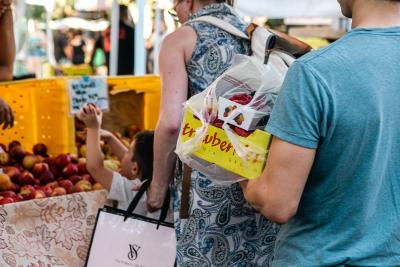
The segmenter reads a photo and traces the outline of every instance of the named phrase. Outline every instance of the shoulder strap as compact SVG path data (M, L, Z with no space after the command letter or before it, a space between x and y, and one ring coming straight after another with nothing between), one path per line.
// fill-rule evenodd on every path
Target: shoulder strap
M235 36L248 40L250 40L249 36L248 36L244 33L229 23L225 21L212 16L202 16L200 17L199 17L189 21L190 22L205 22L215 26Z

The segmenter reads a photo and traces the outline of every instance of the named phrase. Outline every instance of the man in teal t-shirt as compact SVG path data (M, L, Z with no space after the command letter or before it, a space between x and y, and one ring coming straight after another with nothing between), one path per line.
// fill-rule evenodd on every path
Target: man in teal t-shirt
M267 128L274 136L267 164L261 178L242 184L247 200L269 218L284 224L278 236L273 266L400 266L400 1L378 0L341 0L343 14L353 18L353 30L329 47L309 54L296 61L289 71Z

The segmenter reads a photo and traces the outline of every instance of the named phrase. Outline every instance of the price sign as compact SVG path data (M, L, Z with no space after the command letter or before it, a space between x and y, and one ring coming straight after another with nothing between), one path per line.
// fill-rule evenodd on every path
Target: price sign
M94 104L102 110L109 110L108 89L106 79L99 77L100 78L86 77L86 76L81 79L71 80L68 81L69 94L70 102L70 113L73 115L78 114L84 105L90 103Z

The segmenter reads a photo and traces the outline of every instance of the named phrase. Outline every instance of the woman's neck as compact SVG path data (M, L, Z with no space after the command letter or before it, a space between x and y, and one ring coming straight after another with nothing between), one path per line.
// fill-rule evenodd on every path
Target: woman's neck
M372 0L360 0L354 1L353 8L353 19L352 24L353 28L382 28L389 27L400 26L400 3L392 1Z

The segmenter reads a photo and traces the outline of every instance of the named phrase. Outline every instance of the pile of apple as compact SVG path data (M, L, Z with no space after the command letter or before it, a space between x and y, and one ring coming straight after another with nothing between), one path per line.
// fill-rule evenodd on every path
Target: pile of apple
M61 154L55 157L48 156L46 144L36 144L33 148L33 153L27 152L18 141L13 141L6 146L0 143L0 167L2 174L0 170L0 205L27 200L49 197L81 192L103 189L103 187L100 183L96 183L87 171L86 166L86 159L70 154Z

